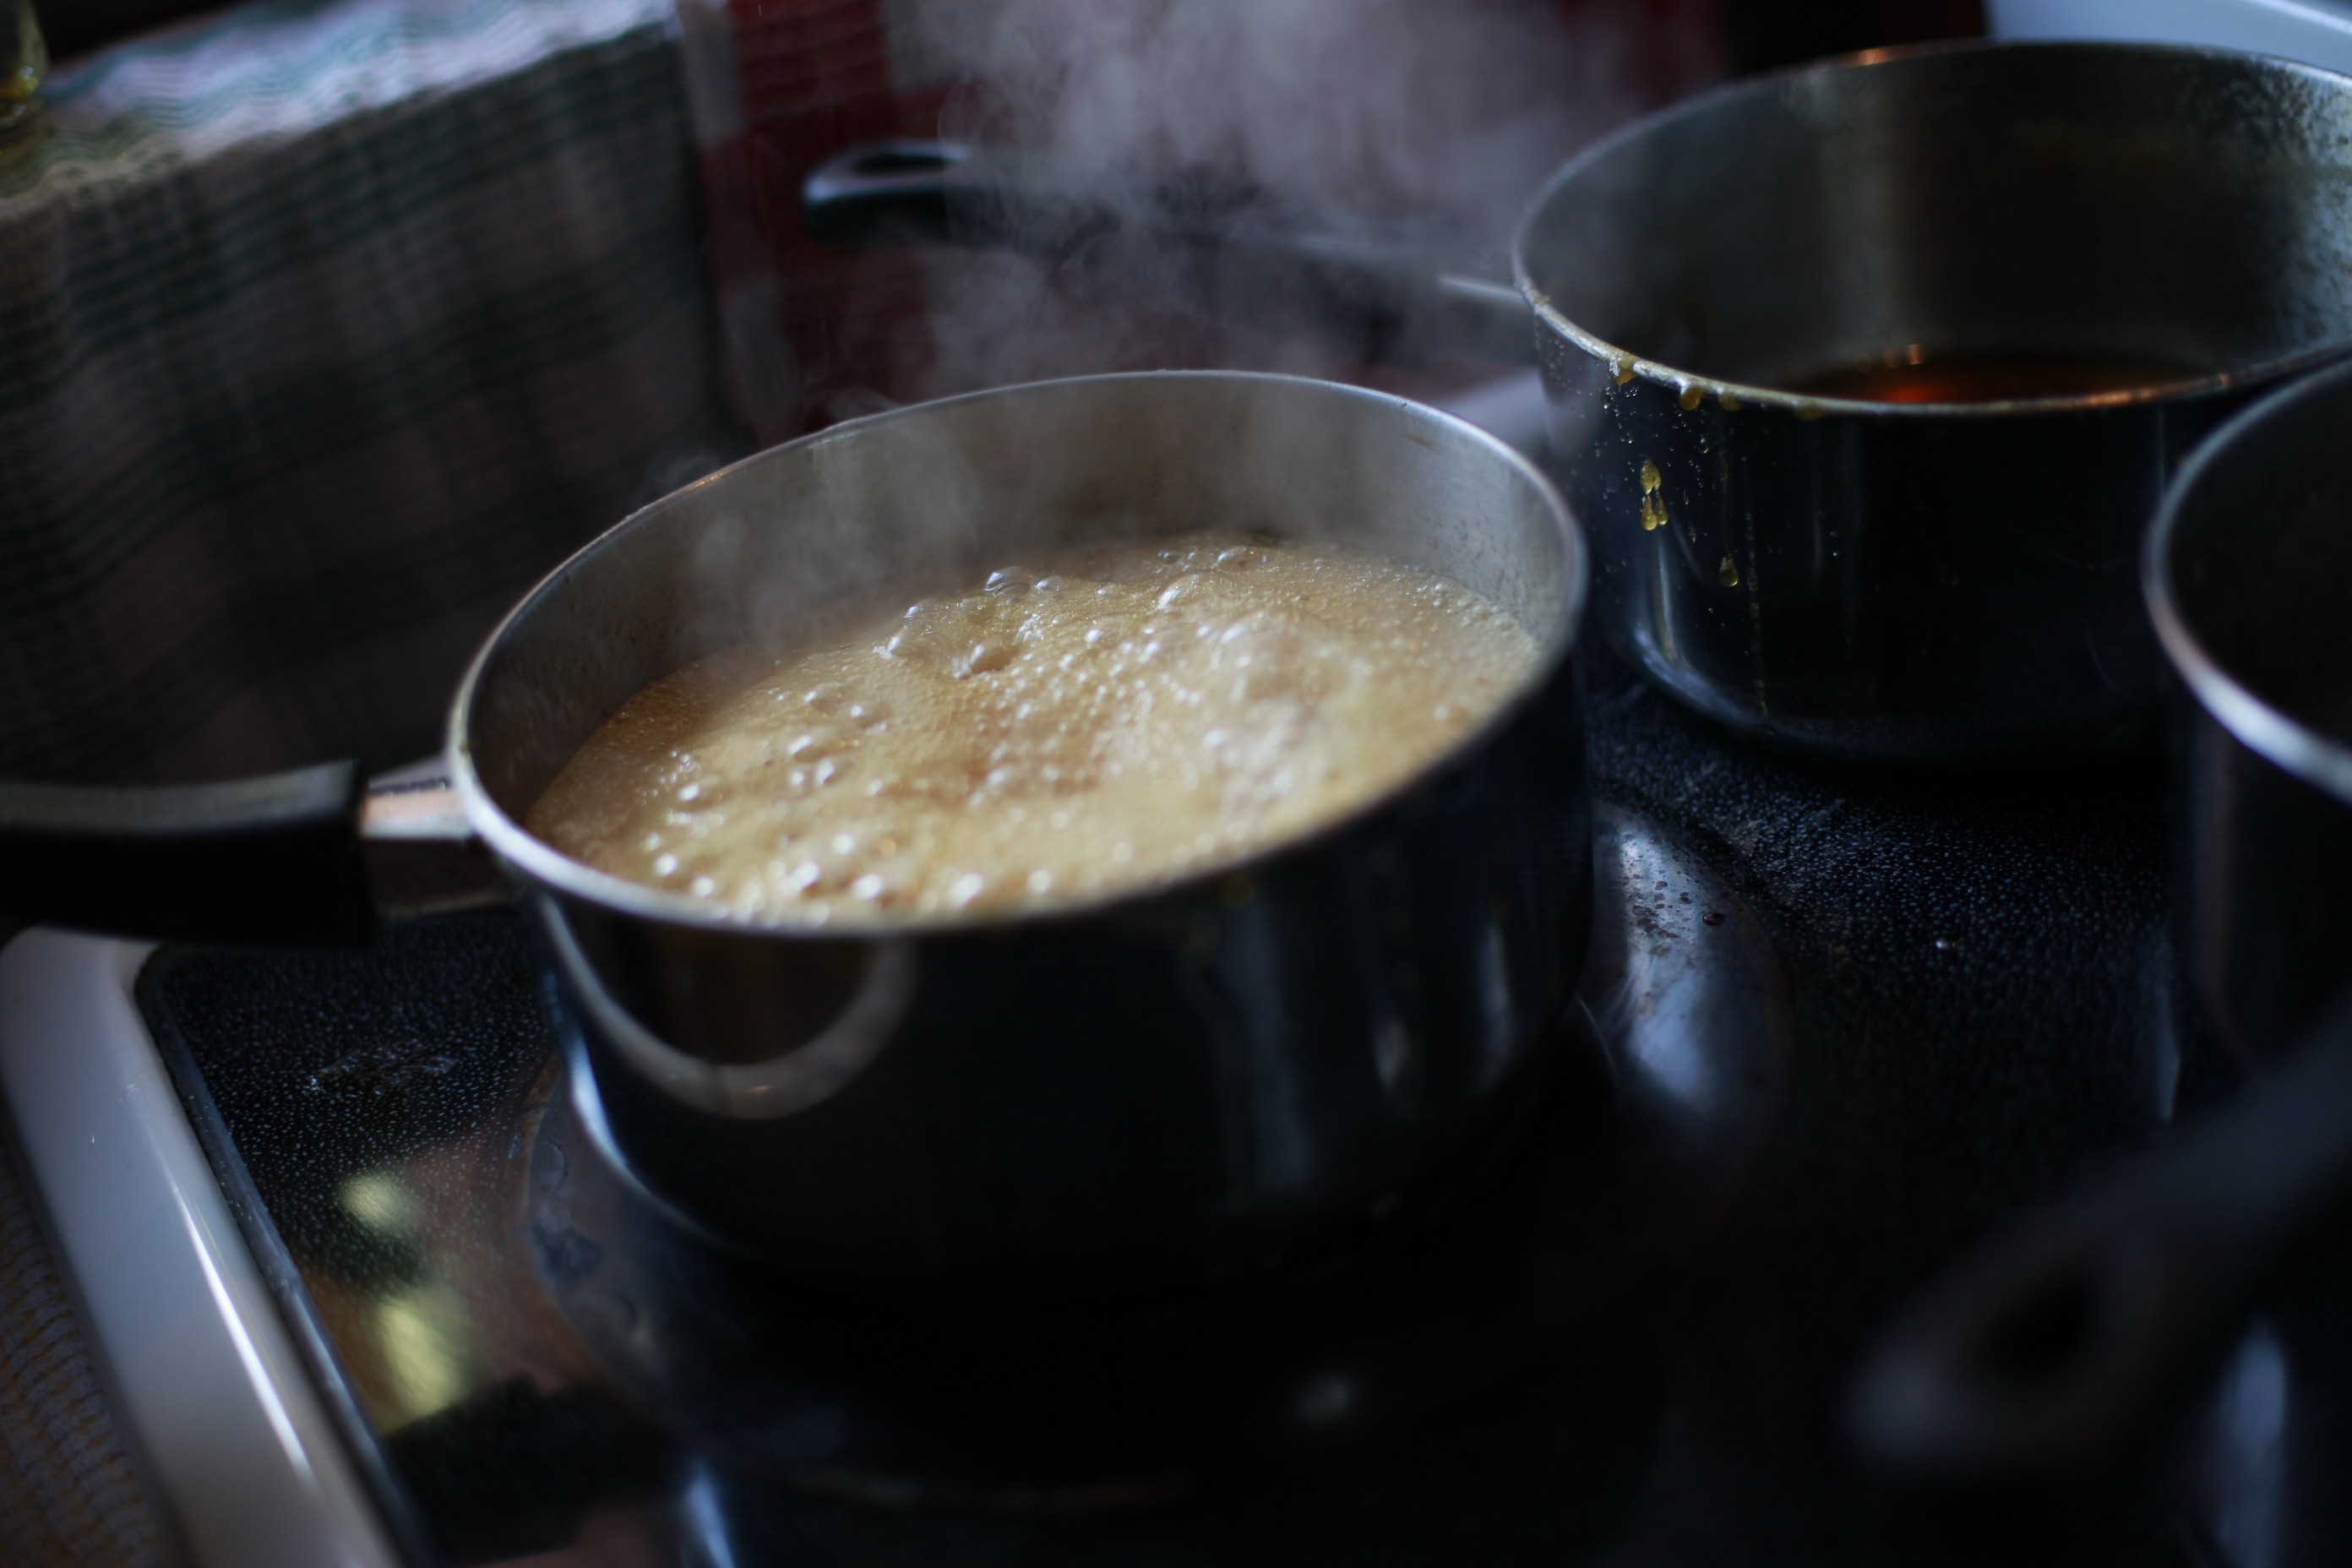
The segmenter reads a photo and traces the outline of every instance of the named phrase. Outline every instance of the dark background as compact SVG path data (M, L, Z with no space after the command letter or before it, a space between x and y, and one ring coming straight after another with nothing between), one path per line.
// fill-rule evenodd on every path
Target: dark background
M1986 30L1981 0L1722 0L1727 59L1734 75L1742 75L1831 55L1913 42L1981 35Z

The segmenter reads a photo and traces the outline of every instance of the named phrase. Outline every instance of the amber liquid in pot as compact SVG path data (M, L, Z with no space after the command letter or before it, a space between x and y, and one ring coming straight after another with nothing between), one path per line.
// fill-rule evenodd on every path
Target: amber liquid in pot
M2175 384L2208 374L2202 367L2163 360L2062 356L1955 356L1846 367L1782 382L1787 391L1840 399L1895 404L1964 404L2090 395L2146 390Z

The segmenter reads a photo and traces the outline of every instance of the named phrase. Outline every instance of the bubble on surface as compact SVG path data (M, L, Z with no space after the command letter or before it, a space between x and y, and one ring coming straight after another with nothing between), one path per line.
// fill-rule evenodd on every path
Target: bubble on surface
M1462 736L1524 677L1537 652L1530 636L1501 608L1434 575L1339 550L1222 535L1141 541L996 567L969 592L935 595L759 664L723 658L646 687L592 737L528 815L530 829L569 855L624 878L678 889L752 924L877 923L904 914L990 911L1118 893L1236 858L1321 825L1404 780Z

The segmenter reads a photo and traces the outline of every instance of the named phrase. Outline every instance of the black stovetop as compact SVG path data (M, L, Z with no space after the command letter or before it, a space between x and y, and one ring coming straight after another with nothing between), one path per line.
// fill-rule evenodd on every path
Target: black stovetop
M2172 1466L2097 1512L2021 1515L1896 1491L1849 1453L1839 1419L1846 1378L1873 1332L1949 1258L2066 1178L2158 1136L2176 1108L2226 1092L2228 1079L2186 1023L2164 937L2162 760L1933 778L1794 761L1727 739L1596 657L1587 664L1603 903L1587 1003L1527 1118L1486 1170L1360 1256L1187 1313L1120 1322L977 1321L837 1299L703 1245L666 1220L582 1131L519 920L494 913L392 930L362 956L163 949L140 994L207 1148L403 1544L419 1561L494 1562L570 1546L583 1562L732 1564L1797 1563L1943 1561L2271 1564L2330 1559L2335 1489L2337 1285L2321 1281L2256 1330Z

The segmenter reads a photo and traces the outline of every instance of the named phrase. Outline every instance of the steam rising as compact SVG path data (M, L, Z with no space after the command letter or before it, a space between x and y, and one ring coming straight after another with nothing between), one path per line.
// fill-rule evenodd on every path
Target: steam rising
M1640 89L1627 81L1635 42L1618 16L1568 22L1551 0L966 0L929 6L911 22L930 69L977 85L955 96L942 119L943 136L1043 153L1113 205L1144 180L1176 177L1257 195L1269 204L1341 228L1364 219L1412 219L1436 241L1448 263L1502 278L1512 224L1545 174L1576 148L1640 110ZM930 258L934 362L925 392L932 395L1044 376L1148 365L1227 365L1328 374L1340 367L1332 348L1296 334L1209 320L1171 301L1162 286L1169 258L1123 251L1108 271L1015 255L950 251Z
M1568 147L1625 114L1607 33L1575 37L1547 0L1252 0L1248 5L1167 0L1107 7L1097 0L1003 0L989 26L964 39L964 70L989 87L951 110L946 132L1053 150L1082 170L1210 170L1309 205L1371 211L1440 211L1486 221L1499 239L1537 181Z

